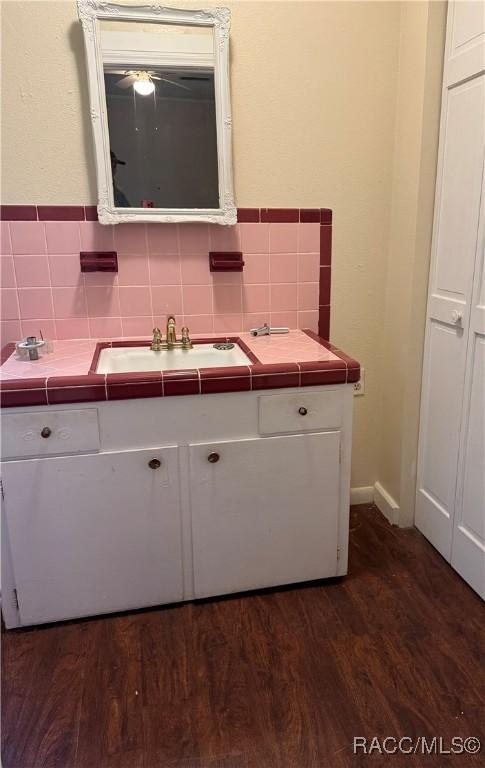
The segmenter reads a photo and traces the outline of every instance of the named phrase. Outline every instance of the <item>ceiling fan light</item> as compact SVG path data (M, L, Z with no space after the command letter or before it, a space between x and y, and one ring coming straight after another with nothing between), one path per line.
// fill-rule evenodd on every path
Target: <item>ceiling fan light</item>
M140 95L146 96L151 94L155 91L155 86L153 82L149 79L139 79L134 82L133 86L135 91Z

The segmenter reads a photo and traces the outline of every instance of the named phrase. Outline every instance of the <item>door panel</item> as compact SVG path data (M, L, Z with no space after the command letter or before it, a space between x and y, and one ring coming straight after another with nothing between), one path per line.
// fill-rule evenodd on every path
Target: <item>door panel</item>
M485 74L480 62L485 54L484 35L485 24L484 9L470 3L450 2L449 7L435 208L424 362L417 480L416 525L446 559L451 560L454 522L457 505L458 476L463 446L461 435L464 403L465 381L470 334L477 315L477 303L472 298L477 255L480 245L480 221L483 216L482 179L485 151L485 126L483 118L483 107L485 96Z
M481 178L484 150L484 135L483 112L485 78L482 76L450 90L445 108L443 162L435 235L436 245L436 254L431 282L431 295L435 305L442 303L445 315L437 318L452 323L452 309L464 311L468 308L475 257L481 192ZM433 305L435 318L440 310ZM463 307L455 306L457 301Z
M191 500L193 539L195 595L199 597L326 577L336 576L338 527L340 431L324 433L265 438L190 446ZM217 463L209 463L208 455L215 452L221 456Z
M464 80L485 69L485 6L482 0L459 0L449 3L448 20L448 54L445 64L444 80L445 84L453 84Z
M485 221L482 215L478 242L474 284L474 294L470 325L463 413L463 424L459 468L451 561L453 566L480 595L485 598ZM485 201L485 172L484 174L482 205Z
M463 331L435 322L431 322L428 329L427 354L423 390L418 489L416 508L416 525L432 542L446 559L450 559L452 526L459 445L459 436L465 348L463 344Z
M181 552L177 448L169 447L156 449L6 462L3 467L7 521L22 624L31 624L158 604L182 599ZM162 462L160 469L150 469L147 462L157 456Z

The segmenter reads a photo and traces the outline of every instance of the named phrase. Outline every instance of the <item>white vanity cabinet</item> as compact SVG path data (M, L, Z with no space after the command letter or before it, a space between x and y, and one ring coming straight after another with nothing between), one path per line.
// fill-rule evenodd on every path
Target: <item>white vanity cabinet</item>
M7 628L130 609L346 574L347 558L352 402L352 384L308 388L145 399L45 407L8 409L3 413L4 455L2 478L4 494L2 604ZM39 441L36 434L47 426L52 433Z
M183 600L177 447L34 459L6 462L2 471L9 539L21 624L33 624ZM161 466L154 470L148 464L156 456Z

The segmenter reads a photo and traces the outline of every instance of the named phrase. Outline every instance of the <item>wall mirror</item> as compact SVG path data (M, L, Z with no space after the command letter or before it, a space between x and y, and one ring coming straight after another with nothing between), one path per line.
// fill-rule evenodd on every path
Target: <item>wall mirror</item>
M229 43L230 11L224 8L192 11L157 6L132 6L92 0L77 0L79 18L83 26L98 184L98 218L101 223L112 224L127 222L205 222L231 224L236 223L236 210L233 197L229 73Z

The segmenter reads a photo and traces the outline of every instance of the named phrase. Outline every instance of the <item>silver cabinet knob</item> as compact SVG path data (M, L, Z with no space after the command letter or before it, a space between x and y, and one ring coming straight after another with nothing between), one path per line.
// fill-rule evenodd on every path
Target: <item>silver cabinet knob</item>
M298 409L298 413L303 416L308 414L307 408L306 408L302 406Z
M211 463L216 463L220 460L220 456L217 452L213 452L208 455L208 461Z
M161 464L161 461L155 457L148 462L148 466L152 469L156 469L160 468Z
M52 434L52 430L48 427L44 427L41 431L41 437L44 438L48 438Z

